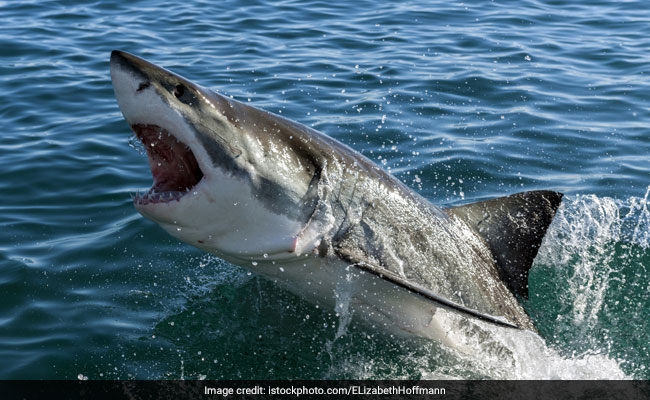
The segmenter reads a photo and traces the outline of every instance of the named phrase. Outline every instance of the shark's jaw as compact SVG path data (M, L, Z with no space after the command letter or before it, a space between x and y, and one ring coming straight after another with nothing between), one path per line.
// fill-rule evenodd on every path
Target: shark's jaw
M121 111L138 140L142 143L147 155L153 181L152 186L142 192L138 191L133 196L134 207L144 216L160 224L169 231L189 226L187 209L193 201L196 211L203 211L196 200L206 194L206 180L214 178L214 170L204 149L197 140L189 123L162 94L160 84L148 75L162 69L154 66L132 64L122 53L116 52L111 57L111 76L116 97Z
M144 124L133 124L131 128L146 150L153 179L153 184L147 192L134 194L133 202L138 206L144 206L154 203L164 203L177 202L194 190L204 177L203 173L195 156L190 147L185 144L170 132L160 126Z
M238 264L264 263L296 256L296 237L302 232L302 222L269 208L255 186L260 180L259 171L247 160L260 152L248 147L244 153L232 151L235 146L224 139L244 136L215 106L217 95L181 77L129 54L117 51L111 54L111 76L118 105L127 122L146 151L153 181L152 186L143 192L133 195L134 206L139 213L158 224L176 238ZM209 119L216 121L209 129L206 124ZM203 113L203 118L197 117L196 113Z

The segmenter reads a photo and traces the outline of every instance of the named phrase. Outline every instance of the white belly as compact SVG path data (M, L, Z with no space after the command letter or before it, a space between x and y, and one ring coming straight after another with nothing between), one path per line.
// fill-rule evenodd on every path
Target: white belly
M339 259L331 259L314 256L301 256L293 259L259 264L251 269L262 276L275 282L291 292L327 310L333 310L344 319L352 316L381 329L397 335L414 335L439 341L449 346L457 347L458 341L454 339L452 329L463 317L436 305L432 302L369 273L363 271Z

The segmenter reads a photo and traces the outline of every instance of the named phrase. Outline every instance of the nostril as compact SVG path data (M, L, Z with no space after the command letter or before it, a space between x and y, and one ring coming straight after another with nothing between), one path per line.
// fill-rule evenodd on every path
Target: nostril
M136 92L140 92L145 89L149 87L150 86L150 82L141 82Z

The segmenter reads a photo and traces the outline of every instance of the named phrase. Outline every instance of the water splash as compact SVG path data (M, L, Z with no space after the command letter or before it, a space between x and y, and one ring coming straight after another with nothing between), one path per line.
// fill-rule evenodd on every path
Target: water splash
M128 146L135 150L142 156L146 156L146 150L144 146L140 140L139 140L135 134L131 134L128 139Z
M642 199L636 198L631 199L629 207L629 212L626 218L632 221L637 221L633 231L631 241L641 246L646 250L650 245L650 211L648 208L648 199L650 195L650 185Z
M631 320L646 321L648 297L646 285L648 274L646 262L650 245L650 211L647 204L650 192L650 186L643 198L616 199L591 195L566 196L546 236L530 275L531 298L526 305L542 335L529 332L513 332L484 327L491 332L490 341L477 344L482 354L473 359L474 372L497 379L627 379L637 376L644 376L643 365L629 363L630 359L644 359L642 347L629 349L629 334L640 336L639 344L649 340L646 323L630 324ZM495 342L508 350L495 354Z
M486 379L616 379L647 378L649 332L646 312L650 305L648 290L648 262L650 258L650 210L648 206L650 186L644 197L620 199L587 195L566 196L550 228L530 274L531 297L525 305L540 331L539 335L529 331L516 331L497 328L484 324L460 323L451 316L448 321L461 348L456 350L439 348L435 343L422 344L391 359L364 357L364 370L354 370L350 365L358 365L359 356L351 353L345 360L337 360L337 367L345 374L357 374L357 378L385 377L386 370L399 372L404 365L411 365L406 377L419 376L425 379ZM399 346L405 345L403 339L395 339ZM631 347L630 337L637 338Z
M458 354L459 359L463 361L462 365L471 365L471 371L464 371L457 377L462 378L468 375L475 375L488 377L492 379L630 379L619 367L619 361L611 358L607 355L590 352L579 354L564 355L559 351L551 346L540 336L530 331L511 331L489 327L483 327L491 333L490 340L478 346L479 355Z
M513 359L506 368L489 362L482 368L491 377L510 379L625 379L635 376L643 376L643 366L630 364L629 359L649 359L642 347L630 349L627 337L631 334L641 337L640 344L649 340L646 323L630 324L632 320L646 321L648 298L646 284L648 276L647 262L650 245L650 211L648 207L649 188L643 198L616 199L591 195L568 196L564 200L546 236L530 274L531 298L526 304L545 340L531 332L513 334L495 330L495 339L510 349Z
M332 348L335 342L345 334L351 319L352 315L350 308L350 304L354 290L354 277L352 273L347 273L339 276L336 284L335 303L335 312L338 319L338 323L337 330L334 337L325 344L326 350L331 360L334 360L334 355L332 351Z
M571 297L573 305L567 311L574 324L584 328L597 326L599 320L598 316L603 310L604 303L612 286L612 280L621 281L621 272L630 267L634 267L638 272L646 272L646 266L636 261L640 257L642 252L650 247L650 211L647 204L650 191L650 186L644 197L620 200L592 195L579 195L573 198L567 198L558 212L541 248L536 261L536 265L553 266L562 279L567 279L568 289L563 297L567 300Z
M574 324L588 326L582 322L597 322L597 314L602 306L612 271L611 266L614 254L610 245L621 236L622 220L617 202L610 198L599 198L594 195L584 195L565 201L565 206L558 210L554 226L547 235L546 243L550 244L540 251L538 263L559 266L557 267L572 265L574 271L568 276L569 292L573 298L572 317Z

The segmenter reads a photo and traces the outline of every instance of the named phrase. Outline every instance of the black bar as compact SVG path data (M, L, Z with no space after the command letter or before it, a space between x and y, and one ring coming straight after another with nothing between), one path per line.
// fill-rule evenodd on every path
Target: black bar
M392 380L354 381L344 380L306 381L169 381L0 381L0 398L8 400L57 399L118 399L260 399L542 399L650 399L650 381L440 381L404 381Z

